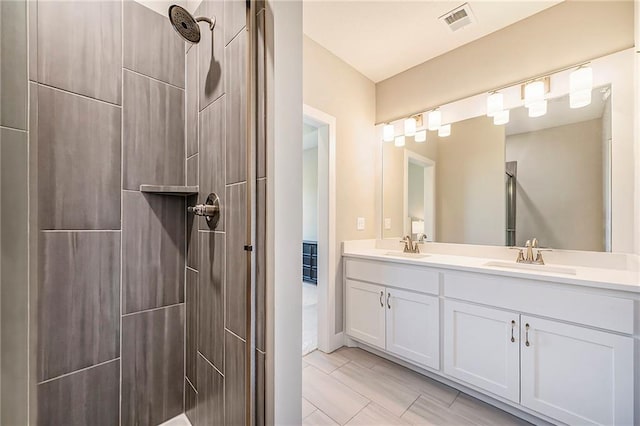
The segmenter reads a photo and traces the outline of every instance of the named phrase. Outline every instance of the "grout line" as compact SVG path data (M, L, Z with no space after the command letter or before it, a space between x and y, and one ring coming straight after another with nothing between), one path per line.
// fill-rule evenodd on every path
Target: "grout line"
M67 373L48 379L37 383L37 385L42 385L53 381L73 375L82 372L98 367L108 364L112 362L120 360L120 357L117 357L97 364L80 369Z
M198 114L202 114L203 113L210 107L215 104L223 98L226 94L226 92L223 92L222 94L213 100L202 109L200 109L200 104L198 104L198 110L199 108Z
M365 409L373 402L369 398L365 398L368 400L368 403L352 416L345 424L346 425ZM323 411L318 408L318 409L330 418L335 421L331 416L328 416L328 414L323 412ZM337 422L338 424L340 423L338 422Z
M227 328L225 326L224 330L229 333L236 337L236 338L240 340L244 343L248 343L246 341L246 339L244 339L239 336Z
M119 345L120 355L122 358L123 346L123 288L124 268L123 264L124 260L123 238L123 234L121 231L120 246L120 278L119 282L120 298L119 338L120 340ZM120 196L121 208L120 226L122 231L124 228L124 182L124 143L124 107L121 109L121 132L120 145L121 159L120 168L121 192ZM122 411L123 399L123 367L121 361L119 375L119 386L118 425L122 426L122 419L123 415ZM121 64L124 65L124 0L121 4L120 34L121 38ZM124 68L121 68L121 102L124 105Z
M400 416L397 417L402 418L403 415L408 412L411 407L422 397L422 394L420 393L418 393L418 395L414 401L410 404L409 405L403 412ZM411 388L406 388L409 389Z
M43 83L37 82L36 84L41 87L49 88L50 89L56 91L86 99L87 100L95 101L103 104L122 109L122 105L106 101L89 96L80 94Z
M121 229L107 230L76 230L70 229L68 230L40 230L40 232L45 233L117 233L121 232Z
M179 303L177 303L169 305L153 308L151 308L139 311L128 313L122 315L122 318L134 315L151 312L160 310L165 309L167 309L182 305L185 303L183 302Z
M185 89L175 85L158 79L142 73L125 67L123 65L123 70L127 71L133 74L135 74L139 76L145 77L153 81L164 84L171 87L184 91L185 91Z
M9 130L24 133L28 133L28 130L16 128L8 126L4 126L0 125L0 129L7 130Z
M195 387L191 382L187 376L185 374L185 379L188 384L193 390L196 394L197 396L198 392L196 388L195 390Z
M247 182L247 180L242 180L244 181L241 181L230 183L225 184L226 189L227 188L235 186L240 186L238 185L246 184Z
M197 353L200 357L208 363L211 367L215 369L215 371L219 373L223 378L224 380L224 374L212 363L198 350Z

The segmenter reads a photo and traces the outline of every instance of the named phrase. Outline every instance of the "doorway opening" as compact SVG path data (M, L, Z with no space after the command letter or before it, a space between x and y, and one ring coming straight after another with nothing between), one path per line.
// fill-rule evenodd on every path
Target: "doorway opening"
M339 253L335 240L335 118L314 108L303 105L303 157L303 241L302 245L303 275L303 319L302 356L316 349L329 353L342 345L342 333L335 333L335 267Z

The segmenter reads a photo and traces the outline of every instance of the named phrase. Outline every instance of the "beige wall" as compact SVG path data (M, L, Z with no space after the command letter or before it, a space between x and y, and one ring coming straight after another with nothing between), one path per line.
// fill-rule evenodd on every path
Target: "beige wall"
M337 265L336 282L336 333L342 330L343 299L342 272L340 243L346 240L375 238L378 225L375 220L376 202L376 167L379 142L375 134L375 87L374 83L312 40L305 36L303 42L303 102L336 118L336 245L336 261ZM365 217L366 227L363 232L356 229L357 217Z
M310 148L303 151L303 192L302 196L303 200L303 240L317 241L318 231L318 148ZM314 131L316 137L317 139L317 131Z
M437 138L438 152L436 168L436 242L495 245L505 245L505 158L504 151L505 143L504 126L494 126L491 118L482 116L454 123L452 127L451 136L444 138Z
M517 23L426 62L377 84L376 89L377 102L376 122L384 122L405 116L475 94L484 92L534 76L634 46L634 10L632 1L590 1L568 0Z
M508 136L506 144L506 161L517 161L516 241L518 246L523 246L526 240L537 237L541 245L558 249L604 251L603 163L602 138L602 119L588 121L532 132Z

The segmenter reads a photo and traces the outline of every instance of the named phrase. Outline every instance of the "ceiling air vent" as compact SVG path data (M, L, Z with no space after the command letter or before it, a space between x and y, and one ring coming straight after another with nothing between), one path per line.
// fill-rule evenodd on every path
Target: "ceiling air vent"
M466 3L458 7L439 17L440 21L447 25L448 28L453 32L454 32L475 22L475 19L468 3Z

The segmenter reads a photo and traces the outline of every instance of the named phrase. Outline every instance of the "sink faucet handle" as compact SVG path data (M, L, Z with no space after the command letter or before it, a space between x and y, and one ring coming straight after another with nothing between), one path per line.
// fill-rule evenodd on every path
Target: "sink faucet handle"
M532 247L534 248L538 248L539 244L538 239L534 237L532 241Z
M546 248L538 248L537 251L537 253L535 261L536 264L544 265L545 263L542 254L542 252L545 252L552 251L552 249Z
M524 249L519 247L509 247L509 249L516 250L518 250L518 253L516 261L517 263L521 263L525 261L524 253Z

